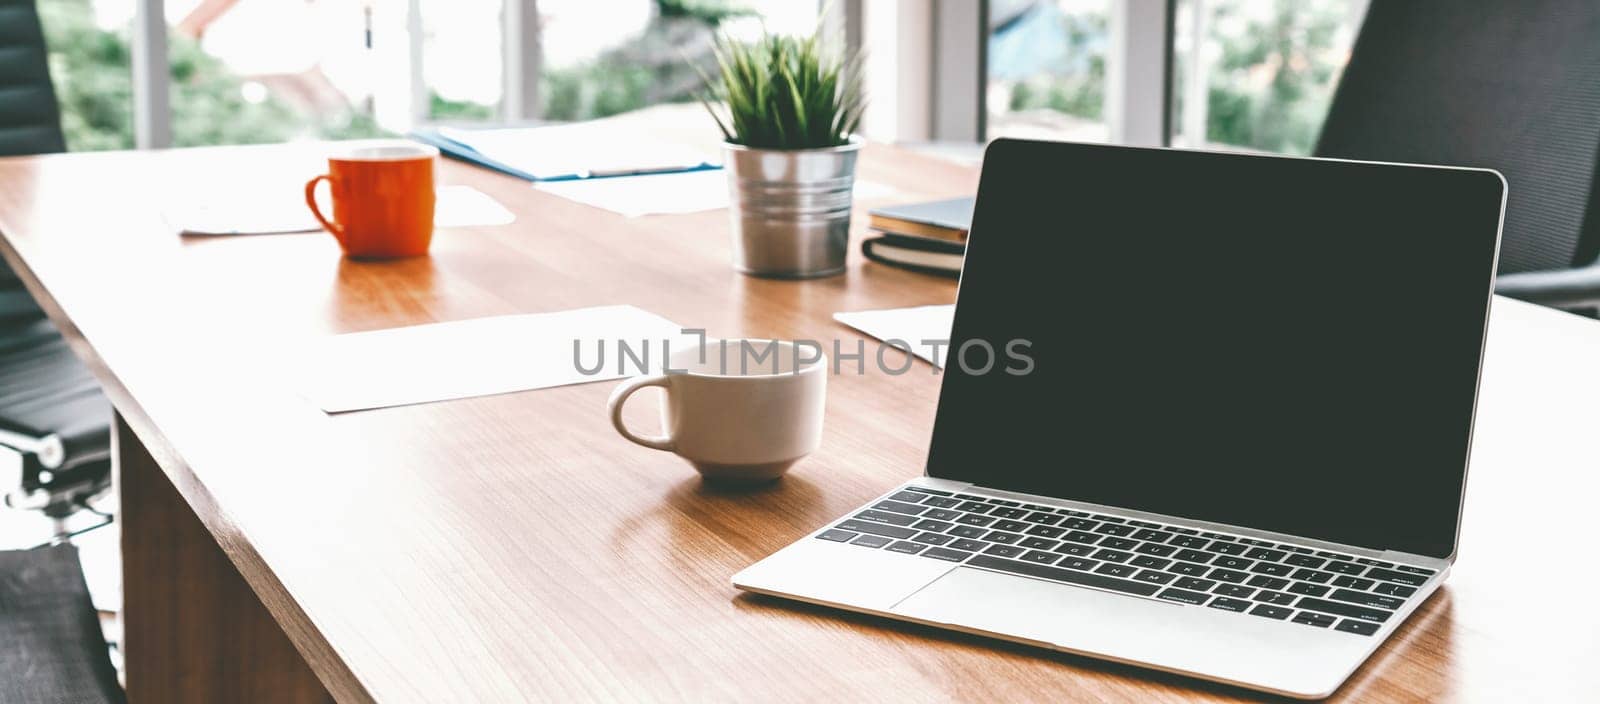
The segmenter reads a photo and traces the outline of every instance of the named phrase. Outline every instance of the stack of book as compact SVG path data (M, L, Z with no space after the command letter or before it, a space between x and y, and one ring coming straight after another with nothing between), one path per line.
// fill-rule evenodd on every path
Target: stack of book
M876 209L869 212L869 226L879 234L862 242L862 252L869 260L910 270L954 278L960 274L975 199L968 197Z

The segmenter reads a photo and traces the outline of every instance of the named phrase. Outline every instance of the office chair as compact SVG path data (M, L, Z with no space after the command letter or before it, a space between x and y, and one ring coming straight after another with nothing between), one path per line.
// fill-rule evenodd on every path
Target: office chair
M1326 119L1315 154L1327 157L1485 167L1500 170L1509 184L1497 293L1554 307L1583 310L1600 305L1600 200L1596 191L1600 152L1600 3L1591 0L1372 0Z
M110 484L110 407L93 380L10 269L0 262L0 445L21 453L22 479L5 498L10 505L41 510L63 527L63 520ZM0 681L6 702L119 702L124 699L84 581L75 546L63 544L29 550L0 552ZM33 0L0 0L0 156L64 151L64 140L42 30Z

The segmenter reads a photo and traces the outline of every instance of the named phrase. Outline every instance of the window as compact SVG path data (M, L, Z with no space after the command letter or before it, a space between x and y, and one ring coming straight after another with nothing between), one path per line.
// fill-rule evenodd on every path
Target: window
M1174 146L1215 147L1295 154L1310 154L1366 7L1366 0L1181 0L1177 3L1172 104Z
M1100 142L1108 141L1110 132L1105 118L1106 74L1111 0L993 0L989 3L986 92L988 137L1018 137Z
M421 0L420 5L422 87L426 95L425 120L446 123L496 121L503 115L503 34L501 30L503 7L501 0Z
M129 43L134 0L51 0L37 5L49 51L49 64L62 114L62 125L68 149L78 151L125 149L134 147L132 90Z

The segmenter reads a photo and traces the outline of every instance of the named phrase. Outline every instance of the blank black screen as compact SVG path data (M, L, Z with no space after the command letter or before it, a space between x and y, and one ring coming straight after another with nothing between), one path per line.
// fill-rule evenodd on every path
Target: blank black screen
M928 464L928 474L992 487L1275 531L1346 544L1446 557L1454 550L1503 199L1503 182L1490 171L1000 140L986 154ZM984 344L967 344L967 366L957 360L959 347L979 339L997 351L1001 361L984 374ZM1003 352L1016 339L1026 340L1031 372Z

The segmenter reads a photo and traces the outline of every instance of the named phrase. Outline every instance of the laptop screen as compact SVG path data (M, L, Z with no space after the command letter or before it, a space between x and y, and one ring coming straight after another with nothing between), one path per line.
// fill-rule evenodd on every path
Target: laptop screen
M1444 557L1454 550L1503 199L1501 178L1488 171L1002 140L986 153L928 462L928 475L996 488L1279 532L1351 545Z

